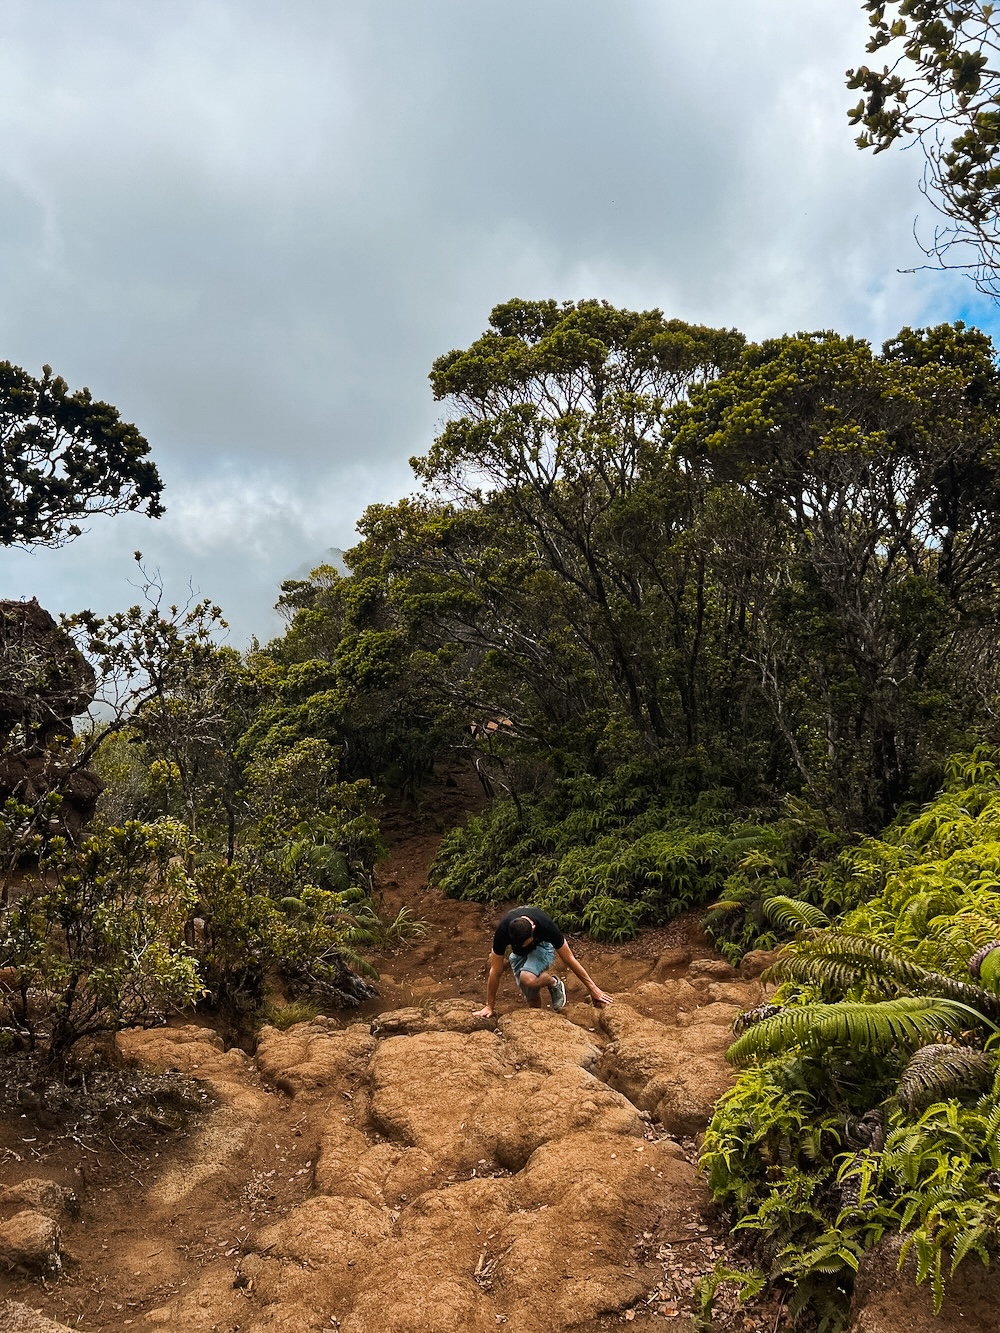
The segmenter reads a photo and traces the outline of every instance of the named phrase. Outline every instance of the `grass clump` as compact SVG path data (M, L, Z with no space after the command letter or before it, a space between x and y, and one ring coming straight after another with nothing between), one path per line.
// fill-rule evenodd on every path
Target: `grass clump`
M302 1000L281 1004L270 1001L262 1008L262 1017L264 1022L280 1031L286 1031L297 1024L310 1022L316 1018L320 1011L317 1005Z

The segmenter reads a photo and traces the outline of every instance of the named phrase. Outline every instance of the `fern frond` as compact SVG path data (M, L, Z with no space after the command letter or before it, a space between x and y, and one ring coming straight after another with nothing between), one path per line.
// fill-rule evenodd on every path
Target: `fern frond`
M795 931L805 929L820 929L829 925L829 919L821 909L802 900L782 895L776 895L765 900L762 905L764 914L770 923L786 931Z
M920 1048L908 1062L899 1083L897 1093L900 1103L910 1113L918 1112L939 1101L943 1101L969 1091L985 1089L991 1082L996 1068L995 1058L982 1051L969 1047L936 1043Z
M953 1249L951 1269L952 1275L969 1252L974 1249L986 1266L989 1262L989 1255L987 1247L987 1243L990 1237L990 1229L980 1221L971 1225L956 1238Z
M862 983L871 991L878 991L888 997L897 990L895 986L888 985L883 978L875 977L860 970L849 961L814 956L807 954L795 954L791 956L784 956L762 974L766 981L792 982L817 987L824 995L837 996Z
M914 895L901 914L901 921L911 936L921 938L926 934L927 924L936 915L949 914L955 910L956 894L939 889L933 889Z
M828 981L837 989L847 990L850 985L862 983L886 991L895 983L908 989L935 994L969 1005L990 1018L1000 1018L1000 996L983 988L926 968L901 952L869 938L835 930L826 930L806 943L787 949L770 970L770 974L780 980Z
M911 1049L926 1043L942 1030L960 1032L966 1021L966 1008L950 1000L936 997L903 997L878 1003L846 1002L792 1006L747 1030L727 1051L727 1061L740 1067L764 1056L775 1054L796 1046L808 1049L845 1046L860 1050L888 1052L900 1049Z

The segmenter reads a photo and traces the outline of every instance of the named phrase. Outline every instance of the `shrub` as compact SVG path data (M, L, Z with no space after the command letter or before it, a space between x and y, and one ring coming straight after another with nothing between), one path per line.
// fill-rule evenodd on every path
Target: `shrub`
M568 930L586 931L598 940L619 941L633 937L642 926L660 924L682 911L703 905L724 890L739 867L750 865L752 857L768 859L778 847L788 863L805 854L806 834L784 848L781 831L740 819L726 809L722 793L707 792L695 802L667 802L650 770L642 783L638 766L629 766L610 779L576 778L561 780L552 793L538 799L502 800L445 837L431 870L431 880L450 896L480 901L531 901L552 914ZM736 953L753 946L741 940ZM751 942L759 938L759 930L748 933Z
M4 910L0 938L0 964L9 979L5 987L11 1035L35 1049L44 1049L52 1061L60 1061L81 1038L132 1026L150 1026L162 1022L169 1008L192 1003L202 991L194 958L183 944L184 924L196 901L196 889L184 866L193 849L186 829L174 820L162 820L152 825L134 822L95 831L74 850L60 838L52 839L39 864L38 878L27 880L22 895Z

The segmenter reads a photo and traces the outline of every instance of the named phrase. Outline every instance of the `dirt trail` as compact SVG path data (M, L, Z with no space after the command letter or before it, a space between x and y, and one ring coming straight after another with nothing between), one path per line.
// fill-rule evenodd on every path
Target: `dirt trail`
M341 1329L346 1333L477 1333L506 1325L520 1333L566 1330L593 1333L627 1322L672 1322L690 1311L692 1281L725 1253L727 1242L694 1169L695 1139L730 1074L722 1058L735 1012L760 998L760 982L737 974L713 953L693 917L618 949L573 940L591 975L617 998L611 1009L596 1012L573 977L564 1014L529 1012L505 978L494 1021L477 1020L496 909L445 900L425 882L440 833L469 803L468 789L443 786L429 815L398 813L386 823L393 854L380 871L380 892L389 917L405 906L428 926L426 936L379 959L381 998L360 1013L265 1032L254 1058L223 1046L205 1026L122 1035L121 1049L146 1066L177 1069L205 1082L216 1105L186 1127L120 1146L113 1137L73 1138L25 1113L0 1124L3 1186L39 1177L70 1187L80 1199L80 1215L59 1218L67 1261L58 1281L14 1273L0 1277L0 1297L22 1302L69 1327L105 1333L162 1328L207 1331ZM752 1315L724 1311L719 1328L776 1328L780 1312L773 1308ZM0 1196L0 1253L5 1219L17 1207Z

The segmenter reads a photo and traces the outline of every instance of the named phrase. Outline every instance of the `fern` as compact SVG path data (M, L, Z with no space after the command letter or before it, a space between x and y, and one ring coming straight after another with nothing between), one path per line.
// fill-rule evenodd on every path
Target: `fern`
M769 922L788 932L806 929L816 929L829 926L829 919L821 909L805 901L782 895L777 895L764 900L762 905L764 914Z
M967 1008L950 1000L927 997L905 997L878 1003L847 1001L828 1005L818 1004L789 1007L747 1030L727 1051L727 1061L738 1066L746 1065L764 1056L797 1047L813 1050L833 1046L848 1047L857 1050L888 1053L900 1049L909 1049L926 1042L943 1030L960 1032L967 1021Z
M899 1083L897 1094L901 1103L907 1111L914 1113L924 1110L933 1103L974 1090L980 1091L991 1082L996 1066L994 1058L982 1051L964 1046L935 1043L920 1049L912 1056L905 1069Z
M712 1314L715 1296L720 1285L733 1282L737 1289L737 1299L741 1305L756 1298L766 1286L766 1277L759 1269L752 1269L745 1272L717 1262L712 1272L701 1277L694 1284L693 1293L697 1301L698 1308L692 1319L693 1333L711 1333L713 1326Z
M978 1221L969 1226L957 1236L953 1247L951 1269L952 1276L963 1259L974 1249L985 1265L989 1264L990 1257L986 1242L991 1238L991 1229L982 1222Z
M715 1199L734 1208L737 1228L757 1232L759 1261L794 1284L787 1306L832 1329L844 1321L853 1260L885 1234L898 1234L940 1309L947 1279L974 1255L986 1259L1000 1244L1000 1076L997 1072L1000 1010L991 966L970 979L969 960L1000 933L997 929L1000 873L1000 774L992 754L952 764L946 792L919 814L841 853L834 865L796 874L795 889L777 887L792 867L763 842L726 881L710 929L725 946L767 923L799 932L771 972L781 983L777 1014L752 1013L729 1054L734 1064L749 1066L719 1104L705 1139L703 1157ZM779 900L805 901L827 912L845 903L852 907L832 928L819 928ZM985 1052L966 1028L988 1036Z
M930 970L900 951L878 941L831 928L799 945L788 948L770 971L775 978L817 982L828 981L834 989L844 991L855 985L862 985L884 994L903 988L940 995L975 1008L982 1015L1000 1018L1000 996L964 981Z

